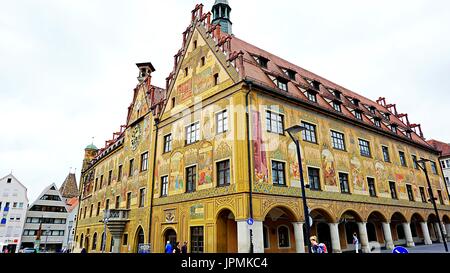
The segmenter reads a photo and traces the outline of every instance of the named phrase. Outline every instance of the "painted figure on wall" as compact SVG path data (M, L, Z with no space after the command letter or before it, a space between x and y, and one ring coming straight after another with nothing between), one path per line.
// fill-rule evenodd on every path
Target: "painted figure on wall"
M183 177L183 168L184 164L183 159L183 155L180 153L176 153L171 157L170 170L169 189L174 190L179 190L184 188Z
M402 196L406 196L405 176L402 174L395 174L395 178L397 186L397 189L400 195Z
M213 148L211 144L209 143L205 143L204 145L203 143L201 150L199 150L199 185L210 184L213 182L212 174L213 158Z
M288 157L290 168L291 187L301 187L300 182L300 173L298 161L297 156L297 152L295 143L291 142L288 147Z
M337 186L336 177L335 163L333 155L328 149L324 149L322 152L322 164L324 171L325 180L324 181L326 186Z
M375 169L377 180L379 186L378 189L380 193L387 193L389 192L386 181L387 181L387 177L385 169L384 164L378 161L375 164Z
M361 173L361 164L360 160L356 157L353 157L350 162L351 164L351 169L353 180L353 185L355 193L363 193L367 191L364 181L364 179Z
M252 111L252 118L254 123L253 130L253 141L252 139L253 147L254 160L255 170L255 174L256 182L263 183L268 183L268 174L266 154L263 144L262 139L262 131L260 117L260 113L256 111Z

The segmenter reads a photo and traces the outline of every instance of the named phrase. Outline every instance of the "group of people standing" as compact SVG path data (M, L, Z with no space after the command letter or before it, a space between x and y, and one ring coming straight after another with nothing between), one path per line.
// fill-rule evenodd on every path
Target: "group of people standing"
M165 249L165 253L187 253L187 244L186 240L183 244L183 246L180 246L180 242L175 242L177 243L173 244L169 241L168 240Z
M328 251L326 245L323 243L319 243L317 237L315 236L311 236L310 239L312 251L314 253L328 253ZM357 235L356 231L353 235L353 239L352 242L355 248L355 252L358 253L359 253L359 240L357 236Z

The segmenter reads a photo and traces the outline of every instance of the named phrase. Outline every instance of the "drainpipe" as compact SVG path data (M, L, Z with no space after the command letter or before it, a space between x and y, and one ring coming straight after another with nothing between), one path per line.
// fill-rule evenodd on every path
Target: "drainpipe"
M155 135L155 141L154 145L152 145L154 148L153 163L152 180L151 195L149 221L149 237L148 242L151 244L152 232L151 234L152 226L152 218L153 210L154 192L155 178L156 180L155 175L157 150L158 136L159 127L158 129L159 121L157 117L155 120L155 128L156 126ZM152 247L154 246L150 245L150 252L152 252Z
M249 188L249 218L253 218L253 206L252 185L253 178L252 175L251 152L251 145L250 141L251 137L250 132L250 123L249 102L249 96L252 91L252 82L246 80L245 82L248 84L249 90L246 94L246 120L247 140L247 144L248 154L247 152L248 160L248 166ZM250 253L254 253L253 236L253 231L254 230L250 229Z

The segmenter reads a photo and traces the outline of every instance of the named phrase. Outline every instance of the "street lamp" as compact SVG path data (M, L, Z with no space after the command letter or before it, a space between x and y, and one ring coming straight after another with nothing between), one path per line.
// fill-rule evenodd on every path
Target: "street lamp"
M106 245L106 237L107 239L106 232L107 225L110 215L110 210L105 209L104 212L104 220L103 218L104 224L104 231L102 241L102 253L106 252L105 251Z
M311 243L310 240L310 233L311 227L309 219L310 218L309 214L309 210L307 204L305 189L305 185L303 175L302 161L300 149L300 144L299 133L307 129L303 127L298 125L296 125L292 127L285 130L290 136L295 144L296 145L298 162L300 177L302 196L303 205L304 211L304 215L306 227L306 236L305 240L307 241L308 251L308 253L312 253Z
M428 185L428 188L431 202L432 202L436 215L438 220L439 230L443 239L443 241L446 252L448 252L448 247L446 242L446 238L444 234L441 222L436 203L436 199L434 196L431 184L429 178L426 166L426 162L431 161L427 159L422 159L418 161L416 161L416 162L419 167L422 171L424 171Z

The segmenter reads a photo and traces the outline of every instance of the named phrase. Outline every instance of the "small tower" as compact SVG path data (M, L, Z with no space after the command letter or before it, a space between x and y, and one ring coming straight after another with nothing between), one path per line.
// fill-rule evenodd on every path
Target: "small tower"
M139 83L142 83L145 79L146 77L151 75L151 73L155 71L155 69L152 64L153 63L147 62L149 63L140 63L136 64L139 69L139 75L137 79L138 79Z
M97 154L98 148L92 143L85 148L85 154L83 162L82 171L83 172L86 170L90 162L94 159Z
M221 26L221 31L228 34L232 35L232 23L230 19L231 8L228 2L228 0L215 0L215 3L212 8L213 18L212 23L215 24L219 23Z

